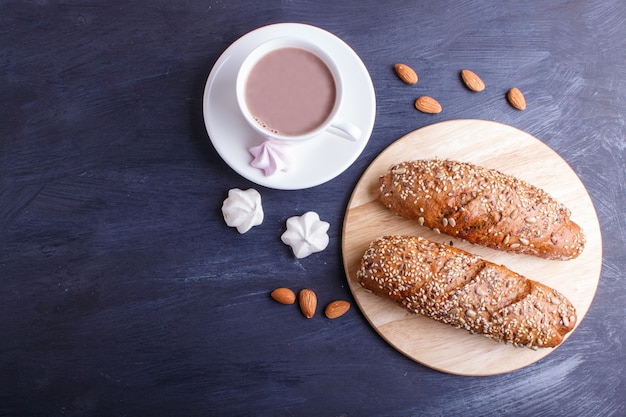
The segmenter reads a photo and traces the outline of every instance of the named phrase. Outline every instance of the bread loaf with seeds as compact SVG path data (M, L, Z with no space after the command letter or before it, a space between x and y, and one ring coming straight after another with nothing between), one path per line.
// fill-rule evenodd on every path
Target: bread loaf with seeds
M576 313L574 306L559 292L540 283L529 279L502 266L490 262L463 250L415 236L386 236L373 241L364 254L356 276L358 282L367 290L395 301L410 311L438 321L520 347L539 348L555 347L563 341L565 335L575 327Z
M544 191L515 177L490 169L467 163L445 160L417 160L398 164L390 168L386 174L380 177L379 200L387 207L397 214L415 221L438 232L464 239L470 242L496 249L533 255L543 258L565 260L577 257L583 250L585 239L580 227L570 219L570 211Z

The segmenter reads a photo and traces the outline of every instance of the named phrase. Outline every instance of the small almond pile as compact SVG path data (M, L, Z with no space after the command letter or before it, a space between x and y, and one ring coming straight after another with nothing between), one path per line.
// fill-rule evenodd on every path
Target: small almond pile
M417 98L414 105L416 109L424 113L431 114L436 114L442 112L442 106L437 100L429 96L422 96ZM468 69L463 69L460 74L463 82L468 89L474 92L482 92L485 88L485 83L476 73ZM405 84L412 85L418 83L418 77L416 71L406 64L399 63L394 66L396 74ZM511 88L507 93L506 98L510 105L516 109L521 110L526 110L526 103L523 93L517 88Z
M313 318L316 312L318 303L316 295L314 291L308 288L304 288L299 292L297 297L299 306L302 313L307 319ZM350 308L350 302L343 300L335 300L327 305L324 312L327 318L334 319L344 315ZM294 304L296 300L296 295L290 288L280 287L272 291L270 295L276 301L282 304L289 305Z

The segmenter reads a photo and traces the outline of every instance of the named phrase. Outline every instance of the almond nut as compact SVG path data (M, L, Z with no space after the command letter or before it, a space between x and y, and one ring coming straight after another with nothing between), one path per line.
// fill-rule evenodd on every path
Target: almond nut
M346 301L342 300L337 300L328 304L325 310L325 314L327 318L332 319L337 318L341 316L347 312L350 308L350 303Z
M461 77L467 88L475 92L479 92L485 90L485 85L481 78L476 74L470 70L464 69L461 73Z
M312 318L315 314L316 309L317 305L317 298L315 293L310 289L304 289L299 292L298 300L300 308L303 314L307 318Z
M406 65L402 64L395 64L395 69L396 73L401 80L407 84L411 85L418 83L418 77L415 71L410 67Z
M519 110L526 110L526 102L524 96L521 91L517 88L511 88L507 94L507 98L510 104L515 108Z
M290 288L284 288L280 287L282 288L278 288L271 292L271 297L276 301L280 303L289 305L294 303L296 298L295 294Z
M415 104L416 109L424 113L434 114L439 113L443 110L439 102L433 98L428 96L422 96L416 99Z

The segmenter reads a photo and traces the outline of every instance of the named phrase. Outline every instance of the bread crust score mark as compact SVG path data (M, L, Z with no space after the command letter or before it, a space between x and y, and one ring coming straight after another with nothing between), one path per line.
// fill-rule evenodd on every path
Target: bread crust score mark
M570 219L570 211L543 190L507 174L468 163L445 160L418 160L399 163L390 168L379 180L379 200L395 213L442 233L495 249L538 256L542 258L564 260L573 259L582 252L585 242L585 237L580 227Z
M494 264L463 250L415 236L385 236L372 242L363 256L360 268L356 273L357 280L365 289L394 301L414 313L503 342L532 349L554 347L559 345L576 324L576 311L570 301L556 290L514 272L501 265Z

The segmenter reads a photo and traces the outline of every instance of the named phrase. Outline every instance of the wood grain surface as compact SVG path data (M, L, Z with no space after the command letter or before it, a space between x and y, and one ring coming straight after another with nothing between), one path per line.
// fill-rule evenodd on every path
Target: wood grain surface
M492 262L504 265L528 278L547 284L567 296L577 309L578 325L590 307L599 281L602 259L602 245L599 225L593 205L584 186L566 162L539 140L520 130L500 123L478 120L458 120L439 123L416 130L399 139L383 151L366 170L355 188L346 211L342 242L344 264L350 287L358 304L370 323L385 340L404 354L420 363L438 370L455 374L481 376L509 372L533 363L551 353L554 349L522 349L498 343L408 312L388 299L377 296L363 289L356 280L356 274L363 254L372 240L385 235L417 235L475 253ZM574 260L566 261L547 260L525 255L507 253L470 244L462 240L439 234L410 220L397 216L377 201L378 191L378 178L386 172L391 165L404 161L435 158L469 162L513 175L545 190L571 210L573 219L584 231L587 241L583 253Z

